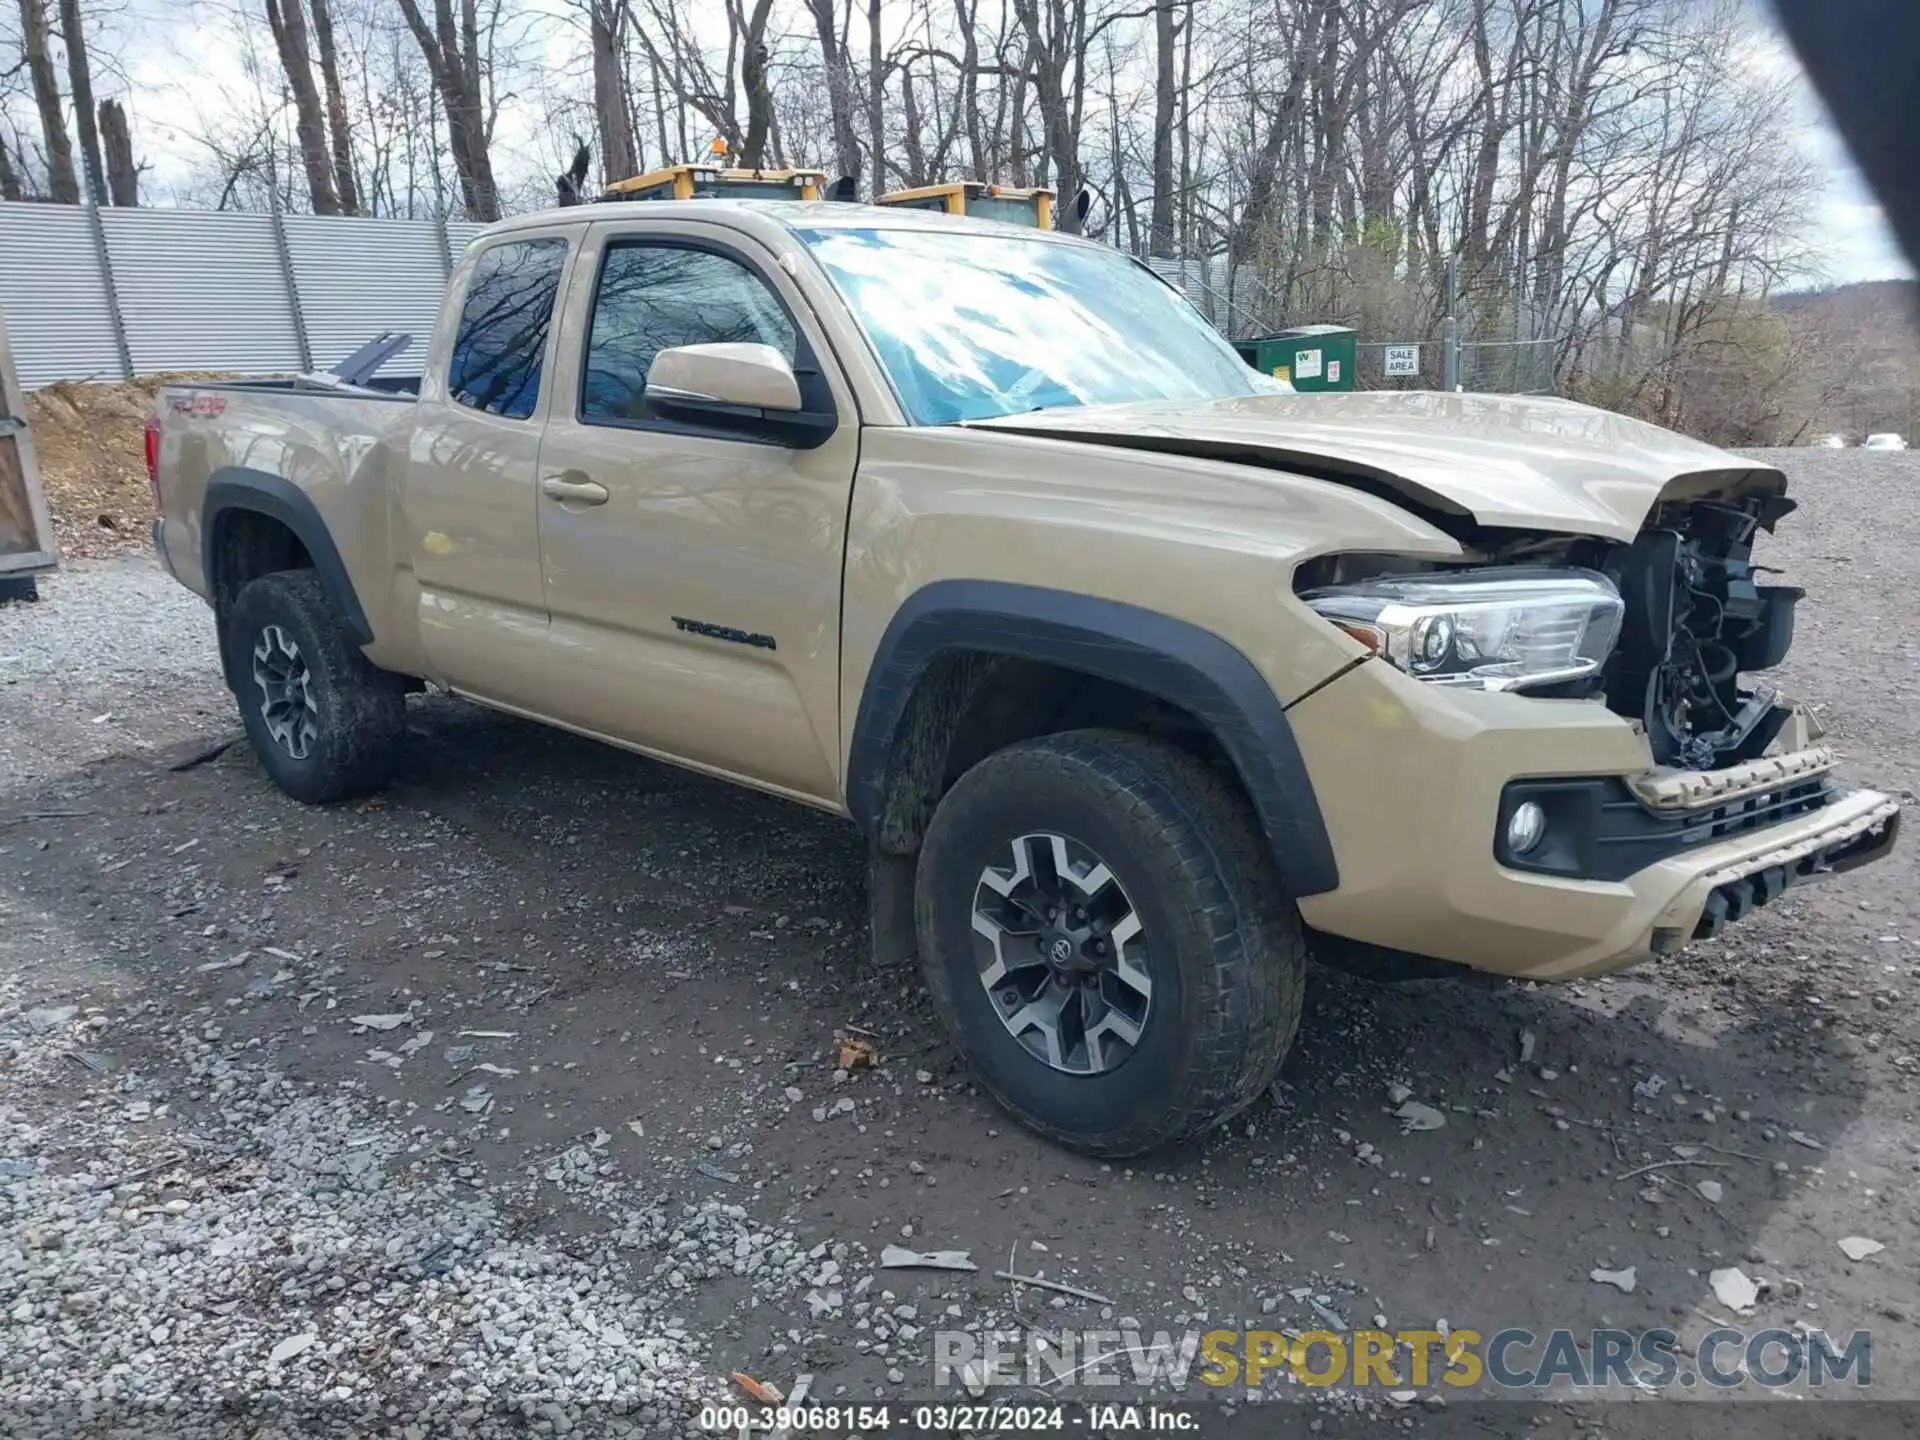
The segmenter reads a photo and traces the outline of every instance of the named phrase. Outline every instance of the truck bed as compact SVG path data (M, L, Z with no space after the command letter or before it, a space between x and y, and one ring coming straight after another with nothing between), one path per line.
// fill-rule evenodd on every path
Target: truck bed
M408 389L386 388L418 381L389 380L374 388L305 376L280 379L185 383L164 389L156 402L161 441L157 480L160 522L155 535L166 565L183 584L210 599L201 524L209 487L217 481L297 492L342 546L369 560L369 574L385 574L390 479L405 467L405 444L418 398Z
M194 386L195 390L238 391L261 393L311 394L369 399L393 399L410 400L418 397L422 376L417 375L379 376L357 385L324 376L300 375L295 376L208 382Z

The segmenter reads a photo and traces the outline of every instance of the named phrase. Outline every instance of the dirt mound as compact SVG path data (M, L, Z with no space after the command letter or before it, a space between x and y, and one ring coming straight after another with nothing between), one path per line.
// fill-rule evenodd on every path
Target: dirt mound
M114 383L59 382L28 396L28 419L58 546L63 558L106 556L148 547L153 505L144 459L144 426L160 388L183 380L213 378L205 375L165 374Z

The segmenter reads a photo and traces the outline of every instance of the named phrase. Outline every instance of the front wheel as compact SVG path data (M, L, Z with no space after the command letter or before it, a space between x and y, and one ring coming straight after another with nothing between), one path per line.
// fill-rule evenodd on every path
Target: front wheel
M226 623L227 670L252 747L273 780L290 796L312 805L366 795L387 783L406 730L404 681L370 664L346 630L316 573L310 569L268 573L249 582L239 593Z
M1076 731L1019 743L976 764L945 795L928 829L917 872L916 922L927 981L953 1041L990 1093L1029 1127L1076 1150L1105 1157L1133 1156L1208 1129L1243 1108L1271 1083L1297 1026L1304 993L1305 958L1301 927L1246 804L1220 774L1176 747L1122 732Z

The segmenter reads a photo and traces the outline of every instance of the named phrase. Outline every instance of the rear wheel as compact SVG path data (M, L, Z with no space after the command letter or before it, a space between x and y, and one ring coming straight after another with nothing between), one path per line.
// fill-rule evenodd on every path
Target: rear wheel
M239 593L226 625L227 670L252 747L275 782L293 798L318 805L374 792L389 780L405 731L404 681L368 663L345 629L314 570L270 572L248 583Z
M1023 742L981 761L947 792L929 827L919 862L916 911L923 967L952 1039L988 1090L1028 1126L1074 1149L1113 1158L1137 1154L1210 1128L1253 1101L1272 1081L1297 1025L1304 992L1304 949L1298 916L1282 893L1258 827L1235 789L1203 762L1171 746L1121 732L1078 731Z

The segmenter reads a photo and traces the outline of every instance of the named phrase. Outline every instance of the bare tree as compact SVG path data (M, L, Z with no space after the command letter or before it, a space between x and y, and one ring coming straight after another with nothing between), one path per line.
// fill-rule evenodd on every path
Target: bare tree
M806 0L814 22L825 77L838 175L858 179L862 170L860 150L854 115L853 80L842 20L851 17L851 4L837 14L834 0Z
M1252 126L1258 136L1246 184L1244 200L1229 240L1228 255L1230 266L1250 259L1261 244L1275 232L1284 160L1292 153L1303 160L1306 146L1298 122L1314 59L1321 51L1328 13L1337 0L1310 0L1303 12L1291 8L1276 38L1282 48L1278 57L1284 80L1277 88L1260 83L1256 57L1249 51L1246 92Z
M1079 148L1080 92L1068 75L1084 65L1086 29L1086 0L1013 0L1025 32L1045 144L1043 166L1050 164L1054 185L1063 200L1069 200L1081 184ZM1072 229L1072 206L1062 205L1062 218Z
M98 123L103 145L108 200L116 207L132 208L139 206L139 168L135 161L129 127L124 109L117 100L109 98L99 102Z
M603 176L610 180L628 177L640 170L632 111L629 99L622 46L628 8L627 0L588 0L590 44L595 112L598 120L599 150Z
M352 130L342 83L338 47L329 0L310 0L313 17L313 30L324 89L335 187L342 214L353 215L361 213L362 204L355 176ZM297 0L288 0L288 4L297 4Z
M978 37L978 17L980 0L954 0L955 18L960 41L960 53L958 57L958 106L968 143L969 173L975 180L986 180L989 163L981 112L980 85L984 72Z
M689 19L681 15L674 0L643 0L647 16L632 15L632 31L649 57L661 127L666 128L665 96L673 97L676 139L664 147L688 156L690 139L685 121L690 110L736 153L743 147L743 129L738 115L740 50L744 27L735 0L727 0L727 52L717 63L711 62Z
M1080 149L1088 94L1088 58L1094 43L1116 25L1145 18L1153 13L1153 4L1136 10L1111 12L1097 19L1090 16L1088 0L1012 0L1026 39L1026 55L1043 138L1042 163L1061 199L1056 223L1070 232L1081 226L1076 197L1088 177Z
M431 28L425 23L417 0L400 0L401 9L428 65L441 101L447 129L447 138L469 218L483 222L500 219L499 195L490 159L491 124L482 63L482 46L476 0L460 0L457 21L452 0L434 0L434 23Z
M99 135L96 126L91 73L79 0L60 0L61 31L66 54L70 88L90 200L96 204L105 204L107 197Z
M742 85L748 114L740 151L741 162L749 168L765 164L773 116L767 29L773 0L754 0L752 11L745 9L744 0L727 0L727 15L733 40L729 49L737 48L740 58Z
M64 115L64 103L50 51L50 34L44 0L19 0L22 32L21 38L22 60L27 69L40 119L48 186L47 197L56 203L79 204L81 196Z
M1174 195L1175 188L1174 169L1175 116L1179 93L1176 79L1180 28L1176 21L1177 0L1159 0L1154 9L1155 35L1154 126L1152 138L1151 209L1149 248L1154 255L1172 256L1175 244Z
M318 215L337 215L343 207L335 183L322 106L310 64L307 24L301 0L265 0L266 13L285 81L293 99L300 156L305 171L313 212Z
M867 0L868 36L867 125L872 177L872 194L875 199L888 190L886 175L885 90L887 73L883 45L881 0Z
M438 91L421 50L403 17L385 0L327 0L340 49L350 131L355 141L355 180L362 212L411 218L447 213L447 196L459 187L443 137Z

